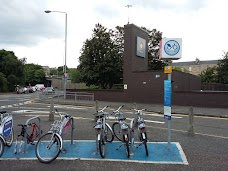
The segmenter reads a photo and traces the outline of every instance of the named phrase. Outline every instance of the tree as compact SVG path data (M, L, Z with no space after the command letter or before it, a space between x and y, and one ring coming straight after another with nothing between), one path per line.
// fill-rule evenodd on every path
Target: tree
M0 73L0 92L6 92L7 90L7 79L6 79L4 74L1 72Z
M164 61L161 61L159 58L159 43L162 38L162 32L155 30L157 29L150 30L144 27L142 27L143 29L147 31L149 35L148 42L148 69L151 70L160 70L165 66L168 64Z
M69 69L68 72L71 78L72 83L80 83L80 73L78 69Z
M25 64L25 84L27 85L32 84L30 85L34 85L38 83L44 83L46 79L45 77L45 73L43 68L42 67L42 66L34 64Z
M204 71L203 70L199 76L201 77L201 82L208 83L216 83L217 79L217 76L216 71L217 67L210 67L206 68Z
M228 52L224 52L223 58L222 59L218 61L217 74L217 82L219 83L228 84Z
M93 85L99 86L102 88L111 88L115 83L119 83L121 82L122 72L122 65L120 65L122 58L121 54L119 52L118 44L117 46L112 39L110 34L105 27L98 23L93 30L93 33L92 38L86 40L83 46L82 50L81 55L79 58L80 65L79 63L78 69L80 73L80 79L88 85L88 86Z
M14 54L15 53L11 51L7 51L3 49L1 50L0 51L0 70L2 74L1 76L3 81L4 80L7 79L7 87L6 89L10 91L14 91L16 83L17 84L23 84L24 82L24 66L23 61L19 60ZM4 90L5 92L5 88L1 87L0 89ZM3 78L4 76L4 79Z
M10 91L15 91L16 86L18 83L19 82L16 76L12 74L11 74L7 77L8 89Z

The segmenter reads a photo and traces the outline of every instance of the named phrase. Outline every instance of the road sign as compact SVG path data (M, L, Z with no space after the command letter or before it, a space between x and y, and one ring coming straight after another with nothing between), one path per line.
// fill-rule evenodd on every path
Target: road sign
M182 39L180 38L163 38L161 42L160 43L160 59L165 60L176 60L181 58L182 54Z
M172 66L165 66L164 69L164 73L168 74L172 73Z

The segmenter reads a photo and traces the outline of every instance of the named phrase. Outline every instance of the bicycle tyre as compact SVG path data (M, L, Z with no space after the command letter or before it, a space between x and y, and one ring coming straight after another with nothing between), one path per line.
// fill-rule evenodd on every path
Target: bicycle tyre
M144 132L145 136L146 139L143 139L142 137L143 137L141 132L141 138L141 139L143 142L145 148L146 156L150 155L149 154L147 144L147 136L146 132Z
M35 150L36 154L36 156L41 163L49 163L55 160L58 156L60 152L61 142L58 136L54 135L51 133L46 133L40 138L36 144ZM47 147L50 145L51 145L51 147ZM54 150L52 151L50 153L50 150ZM53 136L53 138L51 137ZM49 148L51 149L48 149Z
M104 136L102 133L99 141L98 139L99 149L100 155L103 159L105 156L105 143Z
M4 151L4 142L2 138L0 138L0 157L1 157Z
M112 126L112 129L115 137L120 141L122 141L121 134L122 136L121 130L121 126L119 122L114 122Z
M146 156L150 156L149 155L147 144L147 142L146 139L143 143L145 148L146 154Z
M14 134L13 129L12 127L11 134L6 138L5 143L6 141L6 146L9 147L12 145L14 138Z
M126 141L124 136L126 135L123 135L123 141L125 144L127 157L129 158L130 156L129 141L130 140L128 140ZM129 137L127 133L128 139L129 139Z
M114 133L112 129L108 123L106 123L105 126L106 127L105 130L107 131L106 134L106 139L104 139L108 142L112 142L114 138Z

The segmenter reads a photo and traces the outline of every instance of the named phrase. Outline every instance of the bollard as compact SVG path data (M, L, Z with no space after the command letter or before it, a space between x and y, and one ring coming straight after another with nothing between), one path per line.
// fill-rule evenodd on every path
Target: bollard
M52 99L50 106L49 120L50 121L54 121L54 103Z
M95 105L95 112L96 114L99 109L98 106L98 100L96 100ZM94 117L94 121L97 121L97 117L95 115Z
M194 135L194 129L193 124L194 116L193 109L192 105L189 109L189 119L188 132L189 135Z

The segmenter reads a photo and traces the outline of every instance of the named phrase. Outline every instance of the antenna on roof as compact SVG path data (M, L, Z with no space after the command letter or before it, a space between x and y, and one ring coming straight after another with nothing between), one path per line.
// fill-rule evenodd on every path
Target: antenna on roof
M129 23L129 8L132 7L132 5L125 5L127 6L124 6L128 8L128 25Z

